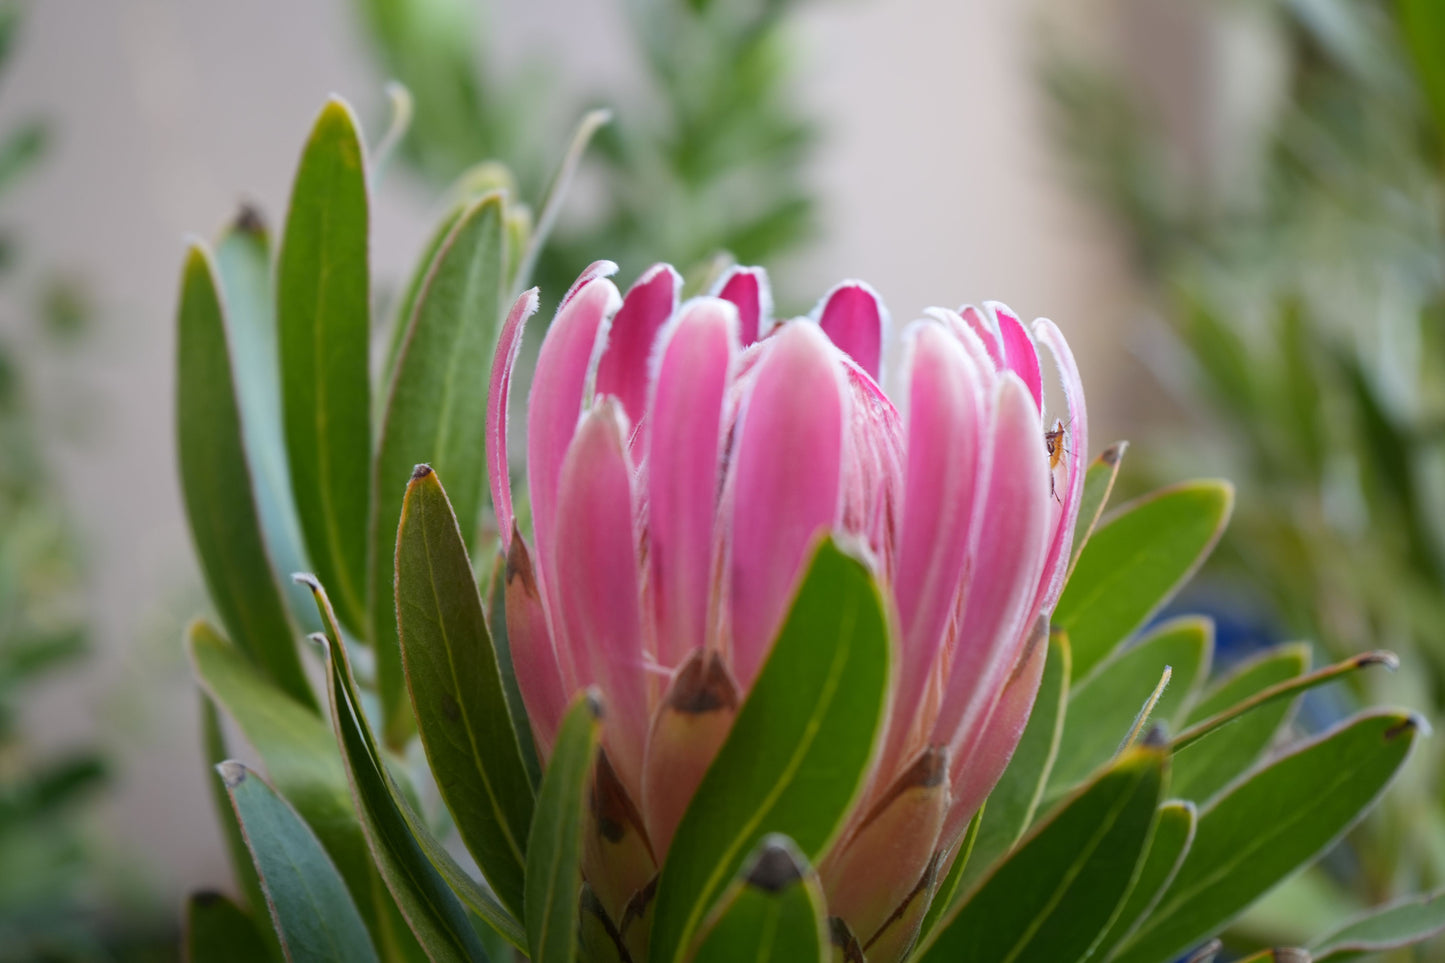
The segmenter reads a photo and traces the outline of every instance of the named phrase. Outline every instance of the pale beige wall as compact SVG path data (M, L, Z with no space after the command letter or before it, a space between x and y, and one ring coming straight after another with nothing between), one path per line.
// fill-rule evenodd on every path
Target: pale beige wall
M298 148L315 109L334 90L372 107L380 100L346 7L337 0L127 0L46 0L36 3L18 61L0 92L0 128L37 111L53 117L61 132L54 160L0 211L23 229L34 261L64 262L89 274L102 308L99 333L77 361L41 371L40 397L52 413L89 398L90 437L58 446L64 485L89 539L90 580L100 654L82 675L45 689L31 713L49 745L97 737L119 754L120 789L104 810L104 826L116 844L150 861L152 882L165 897L224 877L195 738L195 702L174 632L197 603L189 542L181 521L171 444L172 306L183 235L216 230L242 196L259 199L273 215L281 210ZM809 5L798 23L799 61L807 101L824 117L828 138L815 175L826 202L827 236L798 270L819 290L843 275L872 280L903 321L928 304L997 298L1059 322L1078 350L1096 412L1095 438L1103 442L1122 430L1113 387L1122 377L1120 325L1131 302L1116 246L1098 218L1073 199L1061 163L1049 154L1031 71L1033 6L1011 0L856 0ZM592 81L628 80L626 33L606 17L610 0L541 0L496 12L493 35L515 37L511 61L556 58ZM380 275L400 272L425 230L426 199L394 177L381 190L373 245Z

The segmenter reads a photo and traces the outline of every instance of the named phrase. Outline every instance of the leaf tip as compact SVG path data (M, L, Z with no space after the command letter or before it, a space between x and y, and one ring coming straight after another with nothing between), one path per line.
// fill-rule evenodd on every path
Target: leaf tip
M1353 660L1356 668L1363 668L1375 666L1383 666L1389 671L1394 672L1400 668L1400 659L1394 652L1386 650L1376 650L1358 655Z
M1403 714L1399 721L1387 728L1383 734L1386 742L1392 742L1403 736L1409 736L1417 734L1428 737L1432 732L1430 725L1424 717L1412 711Z
M234 789L247 779L248 772L243 764L234 760L226 760L216 765L216 769L227 789Z
M429 475L432 474L432 466L425 464L420 464L411 470L411 480L416 481Z
M249 201L242 201L231 223L231 230L237 233L254 237L264 236L268 230L266 220L259 206Z
M605 709L601 692L597 687L593 686L587 689L584 694L584 700L588 712L594 720L601 721L605 716Z
M322 587L318 579L314 574L305 572L297 572L290 575L294 583L306 586L313 594L318 594L322 591Z
M190 897L190 902L195 906L203 908L211 906L221 902L225 899L223 894L215 890L206 889L193 892Z
M804 878L805 870L790 840L774 833L765 839L758 854L746 875L747 885L775 895Z
M1129 441L1122 440L1109 445L1099 456L1100 461L1106 465L1113 466L1118 464L1129 447Z

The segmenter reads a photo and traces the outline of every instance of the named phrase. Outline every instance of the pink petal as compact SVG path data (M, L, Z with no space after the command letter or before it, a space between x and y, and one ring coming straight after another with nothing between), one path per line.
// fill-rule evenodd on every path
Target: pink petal
M981 378L991 385L994 376L1001 368L1002 358L997 342L984 325L984 335L980 335L978 327L966 321L956 312L944 308L932 307L924 310L924 315L943 324L963 346L977 368ZM969 307L970 311L977 315L977 309ZM985 335L989 340L986 344Z
M648 714L638 573L639 564L633 511L632 472L625 446L627 427L618 401L604 397L585 415L566 454L557 509L556 604L560 617L560 641L581 671L578 685L599 684L603 690L607 712L603 742L628 792L638 799Z
M1004 772L1022 735L1037 695L1047 655L1047 622L1041 618L1036 624L1026 649L1005 687L991 715L976 737L966 742L952 769L952 804L940 838L942 845L952 845Z
M1047 319L1037 319L1034 325L1035 337L1048 348L1055 358L1069 411L1070 451L1063 455L1063 464L1067 477L1066 483L1055 488L1063 493L1045 567L1044 577L1036 605L1044 611L1051 613L1062 591L1071 554L1075 528L1088 462L1088 423L1083 386L1074 357L1064 337L1055 325Z
M581 416L587 381L599 346L605 343L608 322L620 304L620 296L612 282L597 277L570 294L558 312L541 346L529 398L528 417L528 475L536 546L546 598L554 556L553 529L563 459Z
M609 329L608 344L599 364L596 385L596 393L612 395L620 400L631 423L635 426L641 423L646 410L650 359L659 330L676 309L682 279L669 264L657 264L644 273L628 292Z
M523 340L526 320L537 311L538 303L538 289L534 287L520 296L511 309L501 330L492 368L487 412L486 451L493 506L504 549L508 549L514 525L514 517L507 450L509 405L511 378Z
M559 303L557 311L566 306L580 290L596 279L610 277L616 274L619 269L617 264L608 260L599 260L592 263L578 276Z
M876 382L880 379L884 336L884 330L888 322L887 312L876 292L868 285L859 281L846 281L836 287L821 300L813 315L834 345L852 357Z
M729 575L734 675L745 692L763 661L794 593L799 571L819 530L836 524L840 513L840 491L847 404L836 352L815 324L795 322L784 325L769 341L740 420L732 467L731 553Z
M760 267L747 267L736 265L723 274L714 287L713 294L736 305L739 313L739 333L742 346L753 344L766 334L772 323L772 298L766 271Z
M972 582L967 588L948 682L933 737L934 744L953 745L959 733L970 731L980 718L986 718L1016 660L1035 612L1031 608L1042 570L1047 543L1050 500L1044 464L1040 459L1042 443L1033 401L1022 381L1008 372L998 382L992 406L991 443L986 496L972 524L977 527L976 553L969 564Z
M737 313L732 303L706 297L689 303L663 332L651 404L647 462L648 506L648 559L651 597L655 606L659 663L666 668L676 666L706 641L720 470L724 401L737 348Z
M514 523L510 536L505 575L505 610L507 638L514 670L538 750L544 760L549 756L561 718L567 708L568 698L552 643L529 552Z
M912 357L909 366L906 488L895 590L901 625L901 665L893 715L883 757L885 779L892 773L942 644L963 577L970 546L970 523L975 516L975 502L982 490L978 480L984 467L982 425L986 413L978 371L957 340L936 323L919 322L910 327Z
M988 353L993 363L994 370L998 371L1007 370L1003 349L1000 343L998 329L991 317L972 305L965 305L959 309L959 314L967 326L976 334Z
M1005 306L996 302L988 302L985 306L993 311L998 321L1007 366L1022 378L1034 399L1036 411L1041 414L1043 405L1041 369L1036 349L1028 332L1016 316Z

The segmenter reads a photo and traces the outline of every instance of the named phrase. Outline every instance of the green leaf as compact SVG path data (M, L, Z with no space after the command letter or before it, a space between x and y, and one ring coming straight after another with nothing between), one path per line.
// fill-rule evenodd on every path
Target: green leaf
M728 737L702 781L679 826L662 869L649 948L654 961L684 960L708 912L753 849L769 834L780 833L791 837L807 859L816 865L834 839L861 788L880 725L890 674L889 637L879 591L865 565L841 551L832 540L824 540L814 555L773 648L739 713Z
M302 538L291 486L282 423L280 375L271 243L260 211L246 205L215 245L215 260L228 321L235 382L246 450L265 542L275 573L288 573L309 568L302 546ZM287 581L280 585L292 616L310 629L315 627L314 607L306 590Z
M461 836L499 898L516 914L521 914L526 857L524 849L533 813L534 795L506 699L496 655L483 614L482 603L456 517L435 472L420 466L407 487L396 546L396 593L407 682L425 750L440 791Z
M294 183L277 269L277 320L285 439L293 491L309 558L323 580L336 588L341 619L358 635L365 627L367 527L370 513L371 445L368 351L370 333L368 243L369 217L366 167L361 137L350 107L334 98L321 111L305 148Z
M603 708L591 692L578 695L562 721L551 760L545 772L527 846L525 912L528 945L532 963L570 963L576 958L581 876L582 826L591 770L598 743Z
M253 963L280 958L279 946L273 948L263 939L261 931L250 915L222 894L209 891L192 893L186 904L184 945L184 959L190 963Z
M1115 655L1070 692L1067 716L1057 761L1050 776L1050 794L1056 798L1084 779L1120 751L1142 704L1150 697L1165 670L1173 669L1169 682L1152 715L1168 723L1175 719L1200 680L1207 675L1213 640L1212 624L1206 619L1187 617L1163 623L1137 644Z
M1400 768L1423 723L1416 716L1399 712L1364 713L1273 762L1200 811L1195 839L1183 864L1151 916L1119 953L1117 963L1156 963L1182 951L1226 925L1261 895L1323 851L1367 810Z
M1316 963L1344 963L1369 955L1415 944L1445 931L1445 890L1433 894L1411 897L1374 910L1315 943L1311 948Z
M218 820L220 824L233 874L245 899L246 908L257 914L264 913L266 905L263 890L239 823L223 784L218 780L208 779ZM219 718L214 703L203 695L201 699L202 731L206 762L212 769L233 756L227 749ZM265 935L271 938L272 957L280 956L280 948L268 928Z
M1083 679L1168 601L1204 560L1222 532L1231 511L1234 489L1225 481L1197 481L1164 489L1120 508L1089 538L1056 608L1052 625L1069 633L1073 662L1073 679Z
M391 323L389 341L380 383L387 386L392 383L401 348L409 330L417 303L428 280L433 273L438 255L444 244L451 236L459 220L485 195L498 192L515 197L516 186L510 171L504 165L486 160L463 173L449 191L450 205L428 238L414 267L401 297L397 299ZM509 262L517 256L516 246L509 246Z
M227 324L212 260L202 244L193 243L186 257L178 312L177 385L177 440L182 489L196 550L212 601L236 643L268 677L305 706L316 704L301 667L294 632L266 551L256 505L232 373Z
M488 959L462 900L509 940L518 934L517 922L490 896L472 882L412 813L387 770L385 760L367 722L332 607L322 586L309 576L298 576L312 590L326 632L313 637L325 647L327 666L328 702L354 805L376 867L411 930L434 963L451 960L484 960Z
M1445 61L1442 61L1441 50L1445 48L1445 10L1437 0L1398 0L1398 12L1401 30L1413 61L1425 100L1434 116L1438 138L1445 140Z
M750 858L705 925L692 963L733 963L746 960L761 961L770 960L827 963L833 959L826 923L826 906L818 879L788 837L774 836L765 840Z
M1258 692L1245 700L1189 727L1172 740L1176 752L1233 723L1245 715L1274 702L1292 700L1304 692L1329 683L1369 666L1384 665L1394 671L1399 667L1399 658L1389 651L1377 650L1356 655L1305 675L1283 681Z
M1269 745L1292 709L1293 702L1281 701L1264 706L1204 738L1174 752L1172 790L1179 797L1205 802L1251 765ZM1193 725L1210 718L1274 685L1303 674L1308 665L1309 651L1306 645L1295 644L1276 647L1245 663L1208 689L1186 717L1186 725Z
M1115 947L1128 937L1156 904L1180 867L1193 841L1197 820L1197 810L1193 803L1186 801L1171 801L1161 806L1155 830L1136 878L1122 907L1094 952L1093 959L1106 960Z
M1152 832L1165 778L1166 755L1160 748L1133 748L1041 823L1005 862L995 867L915 955L921 963L1028 963L1034 961L1073 963L1084 958L1110 922L1125 897Z
M231 799L267 896L267 902L288 960L298 963L333 961L340 963L363 963L378 960L366 927L342 878L319 841L300 815L268 786L239 762L227 761L216 767Z
M302 816L316 834L348 886L357 905L367 916L375 943L383 945L381 914L375 907L375 872L352 805L349 788L331 730L325 721L271 684L231 645L206 623L197 621L188 628L187 645L196 675L207 696L235 721L245 739L259 754L271 783Z
M1106 506L1113 489L1124 456L1128 448L1128 441L1119 441L1109 446L1091 463L1086 472L1071 551L1069 570L1071 574L1083 548L1091 536Z
M465 551L474 545L484 498L488 373L503 312L507 251L503 231L502 195L493 193L466 209L441 247L420 296L400 351L381 430L373 488L369 594L372 620L369 634L377 659L377 676L388 745L401 746L410 723L398 648L395 579L398 526L412 468L425 462L448 479L450 500Z
M979 878L1016 844L1031 823L1043 798L1045 787L1057 762L1059 748L1066 726L1066 708L1069 698L1070 655L1068 637L1061 633L1051 633L1046 663L1034 707L1009 765L989 796L984 811L978 839L968 867L963 871L963 882L970 883ZM966 887L956 895L968 892Z

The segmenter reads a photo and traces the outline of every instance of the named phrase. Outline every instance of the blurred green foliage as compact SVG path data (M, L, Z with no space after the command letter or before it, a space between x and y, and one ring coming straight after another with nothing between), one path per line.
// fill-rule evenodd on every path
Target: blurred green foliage
M588 216L564 221L547 246L534 277L544 292L564 292L583 267L600 256L617 261L626 280L661 258L689 266L725 250L742 263L774 262L812 236L817 206L803 170L817 131L799 108L792 84L795 58L785 25L793 0L623 0L615 14L628 25L644 80L635 97L608 97L615 120L600 132L584 166L579 199ZM499 159L516 172L522 197L538 197L567 126L592 102L554 118L555 87L569 79L565 55L507 77L498 76L496 52L485 44L484 8L477 0L356 0L383 69L410 89L415 106L411 128L400 147L402 158L436 188L452 182L480 160Z
M1189 420L1165 429L1153 473L1170 478L1205 465L1236 480L1240 496L1235 522L1211 565L1216 577L1263 602L1290 636L1315 639L1337 655L1379 645L1400 650L1413 670L1394 681L1445 706L1445 190L1445 4L1430 0L1270 0L1258 3L1194 5L1196 40L1217 69L1201 86L1213 94L1188 121L1191 136L1206 130L1206 147L1190 152L1176 135L1181 126L1118 61L1107 67L1070 51L1050 50L1042 76L1055 104L1058 140L1091 193L1120 225L1161 324L1144 334L1146 361ZM1445 843L1437 774L1420 765L1414 782L1350 857L1336 854L1335 873L1371 899L1408 885L1439 885L1445 872ZM1240 65L1219 48L1244 33L1248 55L1268 68L1230 76ZM1327 891L1322 898L1280 905L1283 920L1298 919L1330 898L1347 911L1350 903Z

